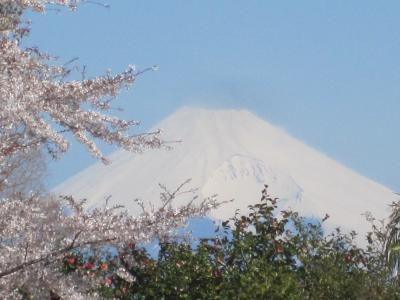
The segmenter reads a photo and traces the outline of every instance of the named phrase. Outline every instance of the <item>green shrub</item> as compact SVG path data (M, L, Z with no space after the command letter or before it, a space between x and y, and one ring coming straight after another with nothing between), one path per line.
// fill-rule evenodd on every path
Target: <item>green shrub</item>
M366 249L358 247L355 241L355 233L343 234L339 229L328 235L323 233L321 222L308 222L296 212L286 211L277 214L277 200L269 197L265 188L260 203L251 207L248 216L235 215L231 220L224 222L213 239L203 239L196 247L191 243L175 240L160 243L160 251L157 259L153 258L142 248L131 245L119 253L118 257L97 263L93 270L97 277L104 277L104 286L101 290L103 297L125 299L400 299L400 291L397 278L393 276L385 264L384 253L373 246L375 237L379 232L371 233L369 237L370 244ZM133 277L129 281L116 274L119 267L127 269ZM81 262L80 270L86 271L82 260L76 260ZM107 265L107 270L101 270L102 263ZM70 268L64 268L76 273L77 268Z

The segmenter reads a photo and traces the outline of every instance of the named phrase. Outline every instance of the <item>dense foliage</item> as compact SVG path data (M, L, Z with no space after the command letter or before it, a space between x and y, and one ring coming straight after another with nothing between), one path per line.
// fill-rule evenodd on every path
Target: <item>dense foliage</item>
M124 299L400 299L400 288L398 280L387 266L379 232L376 227L369 236L368 246L361 248L356 245L355 233L343 234L339 229L328 235L323 233L321 222L310 221L291 211L284 211L277 215L277 199L270 198L264 190L261 202L251 208L251 213L246 216L237 215L229 221L225 222L214 238L201 240L197 245L183 241L175 240L160 243L161 249L157 259L153 258L142 248L132 245L114 257L86 256L74 252L64 258L64 270L68 276L78 273L89 274L102 282L101 292L104 297ZM130 274L121 274L121 268L128 270Z

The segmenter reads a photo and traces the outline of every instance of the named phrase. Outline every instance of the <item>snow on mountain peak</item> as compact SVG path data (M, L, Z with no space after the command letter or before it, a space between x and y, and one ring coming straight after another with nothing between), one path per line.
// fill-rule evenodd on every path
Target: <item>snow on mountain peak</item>
M220 173L226 181L233 180L240 178L252 176L259 184L264 184L267 179L269 171L263 161L262 161L241 155L233 155L230 160L223 163L221 167L216 170L216 173Z
M249 197L253 197L258 200L260 193L260 189L265 185L269 185L269 192L273 195L279 195L279 205L281 209L290 202L296 203L301 200L302 190L290 176L283 171L276 171L271 167L266 165L265 161L242 155L234 155L225 161L216 169L203 186L202 195L209 195L214 193L218 194L221 199L232 199L233 202L225 205L224 210L213 213L213 216L218 219L227 219L232 216L232 211L241 206L237 201L241 199L245 199Z
M346 229L353 229L362 234L371 229L362 214L370 210L378 219L387 217L389 210L389 204L396 200L397 196L385 187L368 179L345 167L321 153L290 136L287 132L270 124L246 110L214 110L184 107L154 127L162 129L165 140L183 142L174 144L172 150L151 150L141 155L129 153L119 150L109 156L113 163L109 167L98 163L78 174L55 189L60 192L71 194L88 199L90 205L94 206L104 202L105 197L111 195L115 202L125 205L133 214L137 211L131 199L138 198L156 203L160 192L158 183L164 184L172 189L187 179L192 178L191 186L198 188L203 196L218 194L221 200L235 199L234 201L213 212L212 216L218 219L225 219L233 216L236 209L246 210L247 206L258 202L264 184L268 184L271 195L280 198L280 206L293 208L310 217L321 217L328 213L332 216L326 224L330 227L342 226Z

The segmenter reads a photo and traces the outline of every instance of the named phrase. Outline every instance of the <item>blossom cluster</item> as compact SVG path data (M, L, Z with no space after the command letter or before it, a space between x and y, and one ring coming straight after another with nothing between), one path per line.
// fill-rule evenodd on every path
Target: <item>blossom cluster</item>
M99 283L89 278L79 278L75 275L66 276L59 270L65 255L76 249L94 251L108 247L121 247L128 243L145 242L155 238L165 238L192 215L203 215L218 204L212 197L199 203L192 201L181 207L174 207L172 203L182 186L172 193L163 190L161 197L162 207L145 210L137 217L133 217L120 207L106 207L87 211L83 202L76 201L73 197L53 198L36 194L18 193L4 194L11 178L15 178L16 170L21 170L19 158L44 148L54 159L69 149L69 141L64 134L70 133L76 140L85 145L91 154L104 162L108 162L96 145L95 139L135 152L140 152L149 148L161 148L163 144L158 132L133 135L130 131L138 122L118 118L110 115L110 101L116 97L120 90L132 86L137 74L132 66L116 76L109 73L103 76L70 81L71 70L65 65L58 66L53 58L36 48L24 48L21 43L22 33L20 16L28 8L42 13L48 5L60 5L75 9L81 0L0 0L0 196L0 240L0 299L30 298L43 299L55 294L63 299L89 299L86 293ZM124 270L118 270L121 276L127 275Z
M105 207L85 211L84 202L77 202L71 197L64 197L60 200L50 199L45 200L38 197L32 197L28 199L3 199L0 204L0 298L15 297L17 291L23 290L37 296L51 291L65 299L75 299L76 295L84 294L91 287L101 283L91 280L75 280L71 277L62 276L60 266L66 254L78 249L81 251L85 250L94 253L102 249L106 246L120 249L130 244L144 242L157 238L162 239L172 234L174 229L182 226L189 217L196 215L204 215L219 204L214 198L206 199L197 204L190 203L175 209L172 204L173 197L167 197L162 207L144 212L137 217L133 217L120 207ZM84 269L91 270L93 266L85 265ZM118 273L124 275L125 271L121 269ZM169 193L170 196L178 193ZM71 260L71 264L76 263Z
M72 9L76 9L79 3L84 2L86 1L84 0L0 0L0 5L4 5L5 7L10 9L14 9L18 7L25 9L27 8L31 8L38 12L44 12L46 8L46 6L51 5L57 5L64 6L68 7ZM1 14L1 9L0 12Z
M55 146L55 152L65 152L68 148L68 142L61 132L69 131L79 141L86 145L91 154L99 158L105 159L91 138L98 138L108 143L120 146L129 151L140 151L146 148L160 147L161 143L157 133L131 136L127 132L132 126L136 126L139 122L122 120L105 114L110 108L109 101L104 101L105 97L114 98L122 88L129 87L135 80L135 71L132 66L124 72L114 76L109 75L78 81L66 81L69 70L62 66L53 66L48 63L49 57L41 53L36 49L21 49L17 40L1 39L0 44L0 100L2 107L0 114L1 137L0 144L0 162L6 156L30 147L36 147L44 143ZM57 124L59 130L54 129L51 124Z

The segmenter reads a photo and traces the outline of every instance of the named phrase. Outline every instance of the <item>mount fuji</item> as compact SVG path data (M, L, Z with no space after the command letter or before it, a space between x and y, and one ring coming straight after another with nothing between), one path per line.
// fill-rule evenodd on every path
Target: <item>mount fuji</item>
M321 218L327 213L331 216L324 224L329 229L339 226L346 230L356 230L362 237L371 227L362 214L369 211L378 219L383 219L389 215L389 205L398 198L391 190L353 171L291 136L283 130L274 126L245 110L211 110L185 107L179 110L154 127L163 129L163 139L183 142L173 143L171 150L151 150L142 154L134 154L119 150L110 155L111 165L107 166L97 163L71 178L56 188L55 192L88 199L89 207L104 205L106 199L110 194L113 202L124 205L132 214L138 213L139 209L133 199L139 198L157 205L160 191L159 182L173 189L191 177L190 188L198 188L199 197L217 194L219 200L234 200L212 212L211 217L218 220L224 220L233 216L237 208L244 213L249 205L258 203L264 183L268 185L270 194L279 198L280 208L291 208L310 218Z

